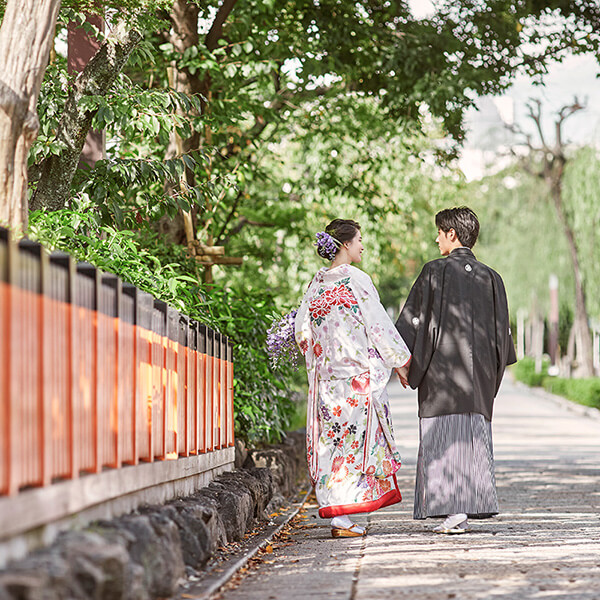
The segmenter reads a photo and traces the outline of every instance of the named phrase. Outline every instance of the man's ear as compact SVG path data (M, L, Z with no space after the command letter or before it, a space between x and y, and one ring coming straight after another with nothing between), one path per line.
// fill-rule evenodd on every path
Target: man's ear
M452 228L448 231L447 235L448 239L452 242L456 241L458 238L458 237L455 230Z

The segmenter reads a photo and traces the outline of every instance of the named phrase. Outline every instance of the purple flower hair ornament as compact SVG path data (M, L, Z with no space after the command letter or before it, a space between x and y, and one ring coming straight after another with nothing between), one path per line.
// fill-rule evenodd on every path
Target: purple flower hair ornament
M282 362L286 363L296 369L299 356L298 347L295 338L295 318L298 310L294 310L282 316L279 320L274 322L267 332L266 346L271 362L272 368L279 368Z
M316 242L313 244L317 247L317 251L320 256L328 260L333 260L341 243L328 233L324 231L316 233Z

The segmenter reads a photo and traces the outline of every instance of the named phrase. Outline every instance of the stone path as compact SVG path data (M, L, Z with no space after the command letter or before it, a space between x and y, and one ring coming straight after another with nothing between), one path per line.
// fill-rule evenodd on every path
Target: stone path
M600 600L600 421L565 408L566 403L559 403L506 382L497 400L493 426L501 514L493 519L471 522L471 533L460 536L440 536L429 532L435 521L412 521L413 492L417 446L416 394L395 384L390 385L395 430L404 462L398 480L405 500L400 504L355 520L369 526L369 535L362 539L331 539L327 522L316 517L316 506L310 504L288 537L237 582L237 587L224 590L219 597L224 600L309 599L331 599L371 600L405 598L413 600L470 599L545 600Z

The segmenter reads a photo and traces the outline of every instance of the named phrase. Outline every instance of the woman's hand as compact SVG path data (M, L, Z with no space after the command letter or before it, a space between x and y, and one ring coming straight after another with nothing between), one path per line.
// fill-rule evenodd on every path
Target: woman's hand
M407 388L409 384L408 379L409 368L408 364L402 367L396 368L394 370L398 376L403 387Z

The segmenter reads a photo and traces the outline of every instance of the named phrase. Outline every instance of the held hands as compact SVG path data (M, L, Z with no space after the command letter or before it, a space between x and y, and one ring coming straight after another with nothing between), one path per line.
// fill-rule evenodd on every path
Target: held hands
M398 376L403 387L407 388L409 384L408 382L409 364L406 365L402 367L396 368L394 370Z

